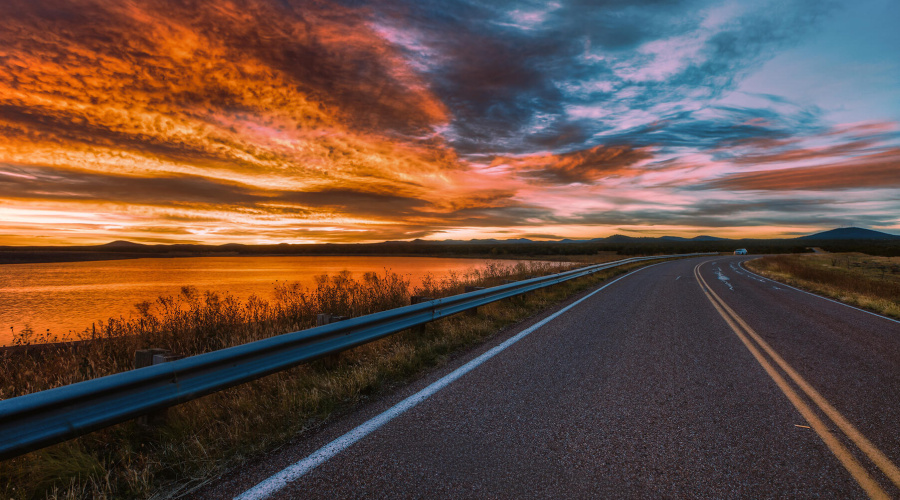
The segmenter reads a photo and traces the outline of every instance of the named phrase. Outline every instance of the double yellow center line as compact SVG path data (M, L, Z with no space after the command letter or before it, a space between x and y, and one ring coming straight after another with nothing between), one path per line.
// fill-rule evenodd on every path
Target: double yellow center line
M900 488L900 469L865 437L797 372L710 288L699 272L702 263L694 267L694 274L705 295L734 332L780 389L843 465L871 498L886 499L890 498L883 488L826 425L813 408L825 415L843 434L854 445L898 488ZM798 393L794 386L805 395L806 399ZM793 382L793 386L786 380L785 376Z

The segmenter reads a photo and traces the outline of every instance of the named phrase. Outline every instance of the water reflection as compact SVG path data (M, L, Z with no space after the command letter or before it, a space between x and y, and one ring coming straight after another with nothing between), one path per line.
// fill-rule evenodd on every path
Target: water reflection
M314 277L323 274L335 274L346 269L359 278L366 272L384 273L385 269L409 276L414 288L426 273L441 275L451 272L462 272L491 263L510 262L485 259L406 257L373 257L292 256L288 257L227 257L159 258L89 262L0 265L0 345L11 343L12 333L20 331L28 324L38 333L50 332L59 335L82 332L94 322L121 316L127 318L136 313L135 304L142 301L153 300L162 295L178 295L182 286L191 285L202 291L226 292L243 299L254 294L266 298L271 297L274 286L279 281L298 282L314 287Z

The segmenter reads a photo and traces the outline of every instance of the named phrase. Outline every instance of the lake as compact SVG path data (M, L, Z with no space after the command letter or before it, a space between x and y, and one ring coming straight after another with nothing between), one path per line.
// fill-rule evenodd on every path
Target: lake
M512 265L513 261L481 259L411 257L269 256L265 257L226 257L148 258L108 261L0 265L0 345L9 345L14 332L20 332L27 324L37 333L49 331L60 336L69 332L82 332L93 323L113 317L136 315L135 304L145 300L153 301L160 295L179 295L182 286L191 285L202 291L226 292L243 299L254 294L267 299L271 297L276 282L299 282L310 287L315 288L314 277L323 274L334 275L346 269L359 279L366 272L384 273L385 269L411 278L411 288L421 283L421 278L429 272L439 277L453 271L461 273L493 263Z

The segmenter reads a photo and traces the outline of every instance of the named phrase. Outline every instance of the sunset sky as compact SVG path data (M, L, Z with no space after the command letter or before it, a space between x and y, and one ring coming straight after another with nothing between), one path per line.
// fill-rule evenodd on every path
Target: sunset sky
M3 0L0 4L0 245L96 244L121 239L147 243L276 243L365 242L414 239L527 238L542 239L605 237L615 233L639 236L791 237L850 224L900 234L900 3L894 0L814 1L650 1L492 2L379 0L374 2L93 0Z

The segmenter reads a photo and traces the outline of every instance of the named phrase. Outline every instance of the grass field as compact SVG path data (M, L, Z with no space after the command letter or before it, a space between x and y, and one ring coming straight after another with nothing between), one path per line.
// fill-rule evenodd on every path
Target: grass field
M814 254L769 256L746 263L749 268L767 277L868 310L896 318L900 318L900 257L879 257L854 253L835 253L831 254Z
M215 476L316 427L328 419L440 366L462 349L480 343L504 328L607 278L638 266L630 265L558 285L550 289L480 307L477 316L458 315L429 324L423 333L405 332L169 409L166 424L149 428L132 421L0 463L0 495L4 498L137 498L175 495L192 489ZM0 352L0 398L7 398L131 369L135 349L162 347L187 356L314 326L317 312L357 316L408 304L411 295L446 296L461 293L466 285L493 286L505 280L558 272L560 267L522 261L507 266L490 266L468 274L434 277L413 290L402 276L367 274L359 279L346 274L321 278L313 291L296 285L280 285L270 301L255 297L245 301L185 287L179 296L159 298L156 302L137 304L141 317L129 320L111 318L97 333L101 340L76 347ZM30 332L21 332L20 342L26 343Z

